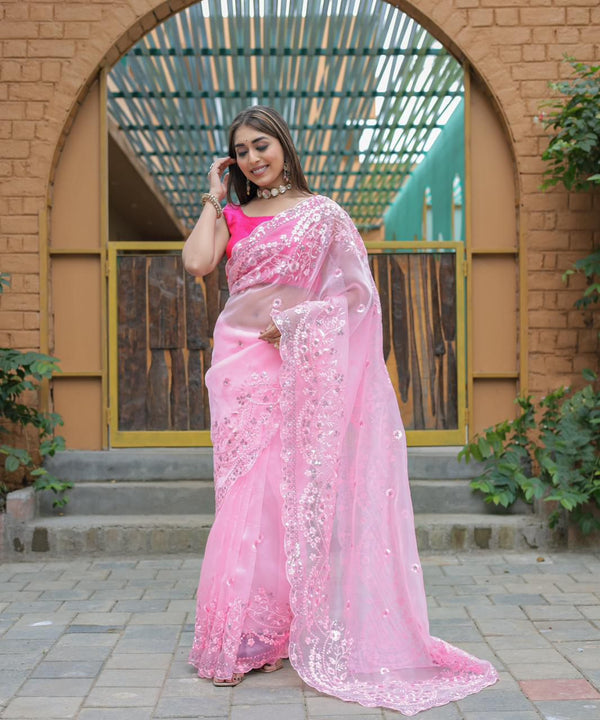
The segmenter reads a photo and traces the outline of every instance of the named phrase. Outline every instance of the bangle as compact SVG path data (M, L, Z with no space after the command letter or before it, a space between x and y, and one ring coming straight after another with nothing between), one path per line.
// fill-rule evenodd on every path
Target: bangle
M213 206L215 210L217 215L218 220L222 215L222 209L220 204L217 198L213 194L209 193L204 193L201 197L202 208L208 201Z

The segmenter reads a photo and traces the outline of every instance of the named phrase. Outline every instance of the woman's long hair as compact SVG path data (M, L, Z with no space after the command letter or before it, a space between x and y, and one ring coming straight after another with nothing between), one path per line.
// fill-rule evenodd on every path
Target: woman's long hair
M247 125L276 138L281 144L284 155L284 159L287 164L292 188L308 193L310 192L301 164L288 127L282 116L275 110L267 106L256 105L245 109L236 116L231 125L229 133L229 156L235 159L236 155L234 144L234 134L242 125ZM229 166L230 181L228 186L227 197L229 203L233 203L233 190L242 206L257 196L257 186L250 181L250 194L247 193L246 177L236 164Z

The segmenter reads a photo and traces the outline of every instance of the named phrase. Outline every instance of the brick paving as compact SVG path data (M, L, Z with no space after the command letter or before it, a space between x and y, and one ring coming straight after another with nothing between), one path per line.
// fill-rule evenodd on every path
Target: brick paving
M198 679L186 661L193 630L195 592L201 561L172 556L149 559L99 559L0 564L0 717L9 720L69 720L133 720L203 718L226 720L331 720L338 718L391 720L403 717L397 713L345 703L307 688L286 661L285 669L273 675L251 674L235 689L214 688L209 681ZM482 553L421 556L429 599L432 633L493 662L500 672L501 682L477 695L418 715L419 720L588 720L600 717L600 553L510 554Z

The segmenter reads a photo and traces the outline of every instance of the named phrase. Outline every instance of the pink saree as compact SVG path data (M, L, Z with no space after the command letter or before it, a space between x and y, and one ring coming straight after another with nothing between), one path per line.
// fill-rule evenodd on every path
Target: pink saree
M217 512L207 546L198 589L195 637L189 659L201 676L226 678L287 656L300 677L315 689L361 705L389 707L409 715L465 697L497 682L494 667L429 634L425 593L415 537L403 425L382 354L381 311L363 242L345 211L323 196L312 196L260 225L235 245L227 267L230 297L215 327L213 363L206 377L211 402ZM257 338L272 317L282 332L280 351Z

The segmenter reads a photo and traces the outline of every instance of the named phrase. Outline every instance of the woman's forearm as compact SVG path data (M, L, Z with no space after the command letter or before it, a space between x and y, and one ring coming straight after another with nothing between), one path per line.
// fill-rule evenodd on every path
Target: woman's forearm
M182 253L183 263L186 271L195 276L202 276L211 272L216 266L224 253L228 238L227 226L223 217L217 218L216 208L208 201L204 206L196 224L186 241Z

